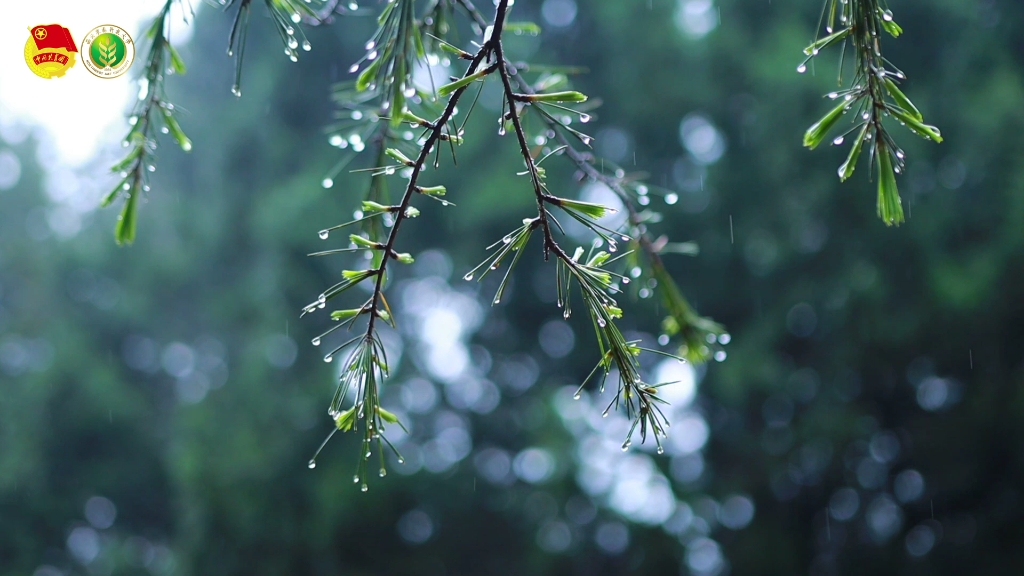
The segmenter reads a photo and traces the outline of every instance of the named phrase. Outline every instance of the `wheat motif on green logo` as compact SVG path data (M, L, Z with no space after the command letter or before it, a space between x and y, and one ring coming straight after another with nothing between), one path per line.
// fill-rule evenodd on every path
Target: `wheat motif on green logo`
M97 36L92 43L90 51L90 57L97 66L108 68L115 67L125 59L126 49L124 42L117 35L110 33L104 33Z

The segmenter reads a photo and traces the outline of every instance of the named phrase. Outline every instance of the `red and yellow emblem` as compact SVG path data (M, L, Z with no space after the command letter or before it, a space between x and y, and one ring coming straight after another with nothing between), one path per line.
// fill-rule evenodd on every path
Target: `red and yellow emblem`
M68 29L58 24L40 25L30 28L30 36L25 45L24 53L26 63L31 71L42 78L53 78L63 76L68 69L75 65L78 50Z

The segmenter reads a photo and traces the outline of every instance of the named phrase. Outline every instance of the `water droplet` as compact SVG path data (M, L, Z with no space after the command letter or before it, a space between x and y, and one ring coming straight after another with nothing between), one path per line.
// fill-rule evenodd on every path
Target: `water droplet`
M302 49L305 51L309 51L311 50L311 46L310 42L306 41L305 40L302 44Z
M404 464L405 462L404 458L399 456L397 459L397 462L400 464Z
M574 400L578 400L581 398L581 394L580 392L576 392L573 397Z
M360 479L358 475L355 475L353 478L353 483L358 484L360 481Z
M387 473L385 469L383 468L382 467L379 471L379 476L381 477L385 477Z
M724 351L719 350L721 351L717 351L714 355L714 359L719 362L723 362L727 357L727 353Z
M658 337L658 343L663 346L667 345L668 344L670 340L668 336L664 334L663 334Z
M883 13L883 20L890 22L893 20L893 16L891 11L887 9Z
M323 188L329 188L333 187L334 183L333 179L329 178L325 178L321 183Z
M293 23L299 23L301 20L301 16L296 12L291 15L291 19Z
M333 360L333 356L329 354L324 357L324 362L329 363L331 363Z
M169 128L165 126L163 127L161 127L160 132L164 134L168 134L169 132Z
M579 114L579 121L582 123L587 123L591 120L591 116L588 114Z
M183 151L187 152L191 151L192 147L192 143L190 141L186 140L181 146L183 150Z
M728 345L731 341L731 335L728 333L724 333L718 336L718 342L723 345Z
M349 73L354 73L358 71L359 67L358 63L352 65L348 68Z
M138 120L138 116L132 116L128 119L128 123L133 126L137 124Z
M232 94L237 97L241 97L242 93L239 85L236 84L232 86L231 91Z
M495 305L500 304L500 298L496 298L493 300L493 304Z
M587 135L583 135L582 137L581 135L581 141L584 145L589 146L590 146L593 140L593 138Z
M290 49L294 49L298 47L298 41L293 37L289 37L287 44ZM292 53L289 50L288 54Z
M365 483L364 482L361 486L360 490L363 492L367 492L368 490L368 485Z
M310 469L314 469L316 466L315 460L311 459L308 463L308 468Z
M311 344L314 346L319 346L321 343L321 339L320 337L316 337L311 340Z
M470 273L466 273L463 278L465 281L469 281L473 280L474 276L474 274Z
M355 2L351 2L348 4L348 8L353 11L358 9L359 7L357 3Z
M806 72L806 65L804 64L800 64L797 68L797 72L802 74Z
M147 170L152 173L156 171L156 166L151 164L147 166Z
M666 204L673 205L678 202L679 196L675 193L670 193L665 196L665 200Z
M318 235L320 239L324 240L328 239L330 232L329 230L325 229L319 231Z
M622 444L621 449L624 452L628 451L629 448L631 443L627 440L626 442Z
M605 328L607 324L606 322L603 318L598 318L597 321L598 325L603 328L604 326Z
M657 453L660 454L664 454L665 451L663 446L659 445L658 445L657 449Z
M834 145L838 146L842 144L844 140L844 136L837 136L833 141L833 145Z
M442 200L441 202L442 206L448 206L449 204L449 202L445 200Z

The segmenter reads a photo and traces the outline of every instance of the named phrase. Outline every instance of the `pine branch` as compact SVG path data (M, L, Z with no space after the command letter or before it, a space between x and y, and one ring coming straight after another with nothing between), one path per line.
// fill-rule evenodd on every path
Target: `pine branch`
M365 280L374 279L373 295L361 308L334 312L335 319L352 321L364 315L368 317L365 332L325 356L326 362L345 347L356 345L347 362L330 413L338 430L358 430L363 419L363 445L356 482L360 482L371 452L371 444L375 441L380 452L387 441L383 434L387 420L378 395L378 384L388 373L385 351L376 332L376 320L392 321L384 291L390 261L411 262L412 256L396 252L395 247L402 223L419 213L411 205L413 195L420 194L430 196L443 193L443 187L424 187L419 184L423 169L438 143L455 138L447 128L456 111L458 103L472 81L496 70L496 64L482 67L498 43L494 35L491 40L484 43L472 57L463 77L451 83L447 102L441 114L432 122L413 117L403 109L389 104L395 93L390 90L382 90L383 108L426 129L415 159L410 159L397 149L386 149L387 155L399 162L399 166L411 169L401 201L395 206L374 205L364 202L364 208L376 209L379 213L392 215L394 219L386 242L382 243L354 235L350 239L360 247L379 253L379 263L372 269L349 273L347 280L321 295L318 301L304 308L304 314L324 307L328 299ZM502 0L497 7L494 27L499 30L506 14L508 0ZM358 392L352 406L344 412L341 408L350 388ZM381 476L386 473L381 459ZM315 454L309 466L315 466ZM368 489L363 480L362 490Z
M171 65L165 72L182 74L186 72L185 64L170 42L170 30L169 13L174 2L180 0L167 0L144 36L152 40L147 54L139 100L134 107L129 120L131 127L122 144L130 149L124 158L111 168L113 172L119 173L121 179L117 186L102 199L101 206L106 207L123 195L125 200L115 228L115 239L119 245L133 244L136 234L139 196L150 190L149 174L155 170L155 153L157 145L154 131L159 129L162 133L170 134L185 153L191 151L193 145L181 128L176 118L177 110L173 104L166 99L164 91L165 67L169 59Z
M839 180L844 181L852 175L866 143L868 150L868 166L878 165L878 215L886 225L898 225L905 220L895 176L904 170L905 155L883 124L883 119L890 116L923 138L941 142L942 138L938 128L924 123L922 114L897 85L907 77L882 56L879 37L883 31L896 38L903 30L894 20L884 0L826 0L821 14L827 36L817 39L803 51L807 57L796 69L801 73L806 71L808 62L826 48L839 44L842 48L838 79L841 85L847 45L854 51L854 75L849 88L828 94L828 99L839 100L839 104L806 131L803 144L812 150L821 143L844 115L853 111L854 126L832 141L833 145L842 145L849 134L856 132L848 157L838 170ZM839 29L834 29L838 17Z
M701 363L714 356L724 360L724 352L715 349L715 343L726 344L730 338L721 325L698 315L686 299L663 263L660 252L649 232L634 199L634 194L627 191L625 178L606 174L598 170L593 164L593 155L576 149L572 141L566 136L563 125L550 115L541 115L542 120L561 147L564 153L586 177L593 181L602 183L616 194L628 211L628 218L636 240L636 248L644 255L652 278L656 281L661 299L669 313L663 324L663 332L668 336L681 334L683 341L678 354L695 363ZM528 95L536 93L531 85L518 74L514 77L517 90ZM505 66L514 66L507 62Z

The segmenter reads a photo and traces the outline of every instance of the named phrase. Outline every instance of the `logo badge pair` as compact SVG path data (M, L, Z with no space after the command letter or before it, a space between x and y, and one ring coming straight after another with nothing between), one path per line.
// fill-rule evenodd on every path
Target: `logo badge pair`
M45 79L61 77L76 63L76 55L79 51L68 29L58 24L32 26L24 48L25 61L32 72ZM111 79L122 75L130 68L135 56L135 48L134 43L127 31L117 26L103 25L95 28L86 34L82 42L82 56L84 65L89 72L100 78Z

